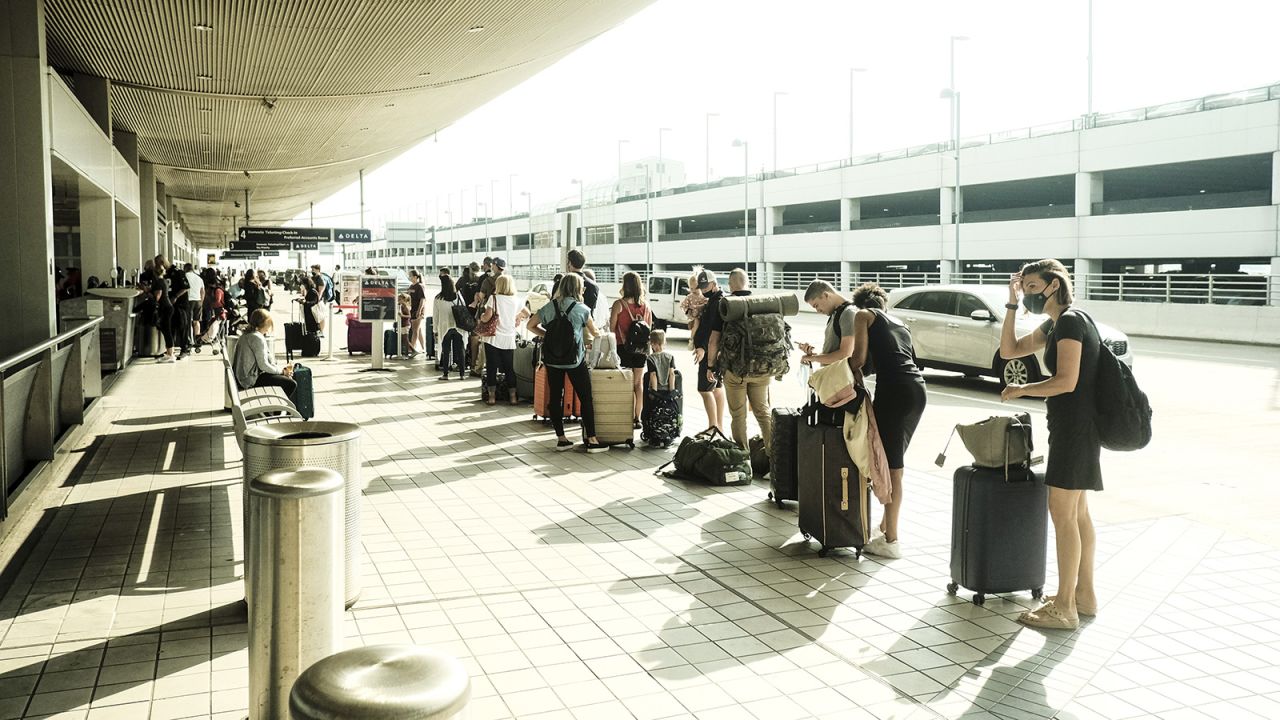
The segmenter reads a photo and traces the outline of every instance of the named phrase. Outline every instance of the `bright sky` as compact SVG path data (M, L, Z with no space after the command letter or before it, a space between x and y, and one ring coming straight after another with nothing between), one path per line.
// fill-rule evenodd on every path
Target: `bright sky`
M839 159L849 155L850 67L866 67L855 79L855 155L940 141L948 136L948 105L938 94L948 83L949 36L970 36L956 47L956 77L962 99L961 134L965 137L1067 120L1086 112L1087 0L917 0L898 2L856 0L658 0L653 5L535 77L479 109L366 177L366 224L378 234L384 220L447 220L442 211L451 204L455 223L473 217L476 199L487 206L492 187L494 217L525 209L521 191L531 191L534 207L578 196L573 178L608 184L616 174L618 140L625 139L623 162L657 155L660 127L664 127L663 156L684 161L689 182L705 178L706 113L712 112L709 147L712 176L740 175L743 151L730 145L735 137L749 141L751 171L773 168L773 92L787 93L777 98L777 166L784 168ZM1280 58L1273 33L1280 24L1280 3L1264 0L1094 0L1094 111L1105 113L1280 82ZM317 225L356 226L359 196L354 185L315 206Z

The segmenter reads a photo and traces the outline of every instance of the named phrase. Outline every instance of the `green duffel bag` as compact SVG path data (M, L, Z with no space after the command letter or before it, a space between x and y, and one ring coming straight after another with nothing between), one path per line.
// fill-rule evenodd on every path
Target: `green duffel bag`
M673 459L656 470L655 474L674 479L699 482L719 486L751 484L752 473L749 453L727 438L716 427L697 435L683 438ZM664 472L665 468L674 464L674 470Z

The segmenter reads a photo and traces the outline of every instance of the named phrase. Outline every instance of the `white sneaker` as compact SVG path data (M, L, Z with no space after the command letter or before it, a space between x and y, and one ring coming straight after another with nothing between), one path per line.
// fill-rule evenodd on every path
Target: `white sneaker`
M863 550L864 554L873 555L884 558L891 559L900 559L902 555L899 541L889 542L882 536L878 536L867 543Z
M171 355L162 355L156 362L162 364L171 363L176 363L176 358Z

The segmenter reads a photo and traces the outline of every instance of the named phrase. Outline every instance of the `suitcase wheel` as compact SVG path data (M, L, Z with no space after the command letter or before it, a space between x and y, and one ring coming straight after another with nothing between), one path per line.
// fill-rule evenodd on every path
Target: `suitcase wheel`
M1040 600L1043 596L1043 588L1036 588L1031 591L1032 598L1036 600Z
M195 348L195 352L198 354L202 352L202 350L200 346L198 344Z
M825 546L821 546L818 553L818 558L824 558L828 555L828 550Z
M975 593L972 600L973 604L979 606L983 606L985 602L985 594L981 593Z
M952 582L947 584L946 589L947 593L952 596L956 595L959 587L957 583Z

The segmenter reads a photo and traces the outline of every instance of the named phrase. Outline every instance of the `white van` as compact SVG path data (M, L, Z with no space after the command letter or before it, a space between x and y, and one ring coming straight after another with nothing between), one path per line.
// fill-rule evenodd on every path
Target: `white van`
M664 329L670 326L688 328L689 319L679 306L689 294L689 273L677 273L661 272L651 275L648 280L647 297L654 319L655 329Z

